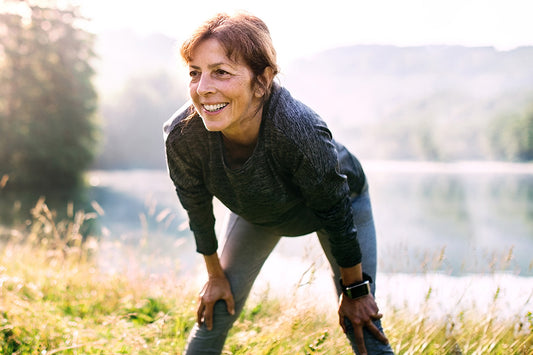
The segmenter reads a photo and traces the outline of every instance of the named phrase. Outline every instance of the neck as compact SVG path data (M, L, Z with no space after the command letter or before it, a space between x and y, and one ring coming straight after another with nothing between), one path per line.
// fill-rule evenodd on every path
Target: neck
M243 166L246 161L252 156L255 149L257 142L258 134L253 141L247 141L246 143L240 142L236 142L229 139L223 134L224 158L227 166L233 169Z
M245 125L241 124L238 128L239 129L225 130L221 132L223 136L225 142L231 145L243 147L254 146L257 141L261 124L262 118L262 109L260 109L250 120L246 121Z

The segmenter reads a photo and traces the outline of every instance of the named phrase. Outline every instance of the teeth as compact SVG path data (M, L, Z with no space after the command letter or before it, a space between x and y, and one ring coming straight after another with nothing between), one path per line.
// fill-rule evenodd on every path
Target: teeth
M212 112L217 111L223 108L228 104L226 103L221 103L223 104L208 105L204 105L204 107L207 111Z

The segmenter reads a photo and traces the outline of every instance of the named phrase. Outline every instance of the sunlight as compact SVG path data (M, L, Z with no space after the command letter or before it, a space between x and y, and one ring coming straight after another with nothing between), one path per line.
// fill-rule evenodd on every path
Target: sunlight
M24 22L27 23L28 22L31 15L31 10L22 2L2 2L4 3L0 3L0 13L15 14L20 16L24 18Z

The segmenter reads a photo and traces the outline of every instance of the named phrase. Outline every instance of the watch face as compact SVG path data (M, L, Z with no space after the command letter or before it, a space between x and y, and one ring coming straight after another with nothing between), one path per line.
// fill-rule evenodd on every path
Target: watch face
M354 299L367 295L370 293L370 288L369 283L370 282L366 281L362 283L354 286L348 287L345 289L345 293L349 298Z

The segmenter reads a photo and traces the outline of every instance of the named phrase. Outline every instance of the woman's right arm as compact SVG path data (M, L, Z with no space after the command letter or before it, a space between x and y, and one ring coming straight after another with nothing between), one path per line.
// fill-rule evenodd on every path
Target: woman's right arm
M208 154L202 148L202 144L196 147L195 142L203 142L202 137L190 126L185 134L180 126L179 125L169 134L165 142L167 165L170 177L173 182L181 204L187 212L189 220L189 226L194 235L198 252L205 255L211 255L217 251L218 245L214 229L215 221L212 202L213 197L206 187L203 177L204 162L208 160L204 157Z
M219 260L217 252L213 254L209 255L204 255L204 259L208 276L208 280L201 291L199 299L199 305L197 313L197 321L199 325L206 323L205 324L208 330L211 330L213 325L213 311L214 305L217 301L223 299L226 303L228 312L232 315L235 313L234 304L234 300L230 286Z
M221 299L225 301L230 314L234 314L234 301L230 286L220 263L217 252L218 245L214 229L215 221L212 202L213 197L207 189L203 180L202 167L201 163L205 161L203 151L204 145L193 147L194 143L202 141L201 137L192 138L184 136L180 126L177 130L171 131L166 138L166 151L169 174L174 184L181 203L188 214L190 227L194 234L198 253L203 254L208 276L208 280L200 294L197 320L199 325L204 324L211 331L213 324L213 310L215 302ZM195 132L192 128L186 131L194 136Z

